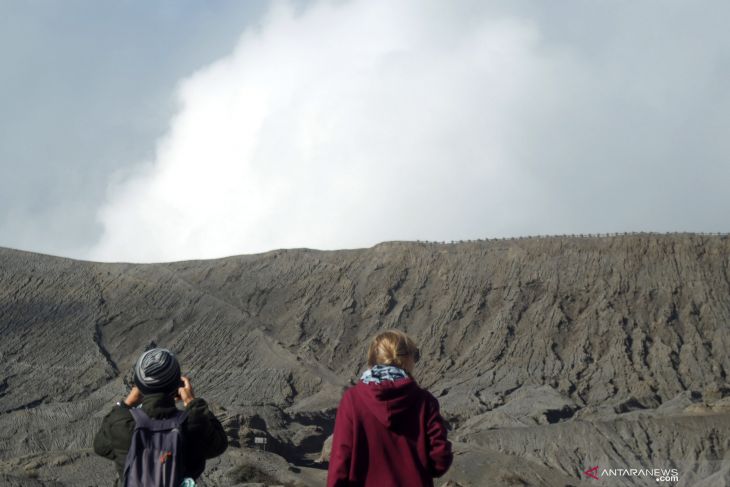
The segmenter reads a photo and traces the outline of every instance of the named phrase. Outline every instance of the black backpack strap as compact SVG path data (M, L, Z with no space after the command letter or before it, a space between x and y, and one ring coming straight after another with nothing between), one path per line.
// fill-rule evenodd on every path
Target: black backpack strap
M174 417L175 423L177 427L181 426L183 422L187 419L188 415L188 410L184 410L182 411L178 411L176 416Z
M136 428L149 428L152 424L152 420L141 408L135 407L129 410L135 422Z

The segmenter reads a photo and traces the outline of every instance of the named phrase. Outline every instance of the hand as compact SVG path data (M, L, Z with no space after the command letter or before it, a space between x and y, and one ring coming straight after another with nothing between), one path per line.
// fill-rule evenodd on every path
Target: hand
M123 402L129 407L134 407L141 403L143 396L141 392L137 386L134 386L129 393Z
M182 376L181 379L183 382L184 386L178 389L178 398L183 401L184 406L186 406L195 398L193 390L190 381L186 376Z

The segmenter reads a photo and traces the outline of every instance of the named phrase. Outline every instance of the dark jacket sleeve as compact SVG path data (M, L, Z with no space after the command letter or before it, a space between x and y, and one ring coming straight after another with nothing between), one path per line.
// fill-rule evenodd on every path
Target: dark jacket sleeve
M447 438L447 430L443 419L440 413L438 400L428 392L427 403L427 422L426 429L429 445L429 469L432 476L439 477L446 473L452 463L453 457L451 444Z
M353 445L353 429L352 410L347 391L340 402L336 415L327 479L327 487L341 487L348 486Z
M93 446L96 454L114 461L119 472L122 469L124 464L131 440L132 431L134 426L134 420L128 409L117 406L114 406L110 412L105 416L99 430L94 437Z
M104 417L100 428L94 438L93 447L96 454L106 458L113 459L112 454L111 437L109 423L109 417L111 412Z
M187 434L194 439L192 443L199 446L199 452L203 458L208 459L221 455L226 449L228 445L227 436L220 422L210 410L205 400L201 398L195 398L187 405L188 417L186 421L187 425Z

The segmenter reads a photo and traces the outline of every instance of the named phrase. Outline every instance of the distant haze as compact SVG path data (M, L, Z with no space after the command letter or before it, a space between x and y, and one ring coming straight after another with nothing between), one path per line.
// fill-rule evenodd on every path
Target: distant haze
M148 149L103 171L95 181L102 190L83 200L83 189L74 196L79 205L93 210L57 226L58 253L99 260L162 261L258 252L283 247L346 248L368 246L384 240L454 240L501 236L626 231L727 231L730 206L726 187L730 177L729 107L730 42L724 21L730 9L725 3L651 2L456 2L355 0L273 4L249 20L233 49L206 61L155 102L175 106L159 130L149 130ZM0 244L54 252L52 244L17 240L13 232L22 226L12 211L24 195L3 203L9 210L0 216ZM48 207L27 205L24 220L47 217ZM72 170L75 162L61 153L55 155ZM64 227L84 239L64 236ZM0 161L7 172L13 160Z

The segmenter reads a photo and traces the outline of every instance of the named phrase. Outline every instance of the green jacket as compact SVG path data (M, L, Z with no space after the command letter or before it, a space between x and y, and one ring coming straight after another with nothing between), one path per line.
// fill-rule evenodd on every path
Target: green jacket
M181 428L183 439L183 464L186 470L185 476L197 479L205 469L205 460L221 455L227 449L227 437L220 422L212 413L203 399L195 398L187 406L188 415ZM123 406L114 406L104 419L101 428L94 438L94 451L99 455L114 461L121 480L135 424L134 420L128 408ZM151 418L160 419L172 416L177 410L173 396L164 394L150 394L143 397L142 410Z

